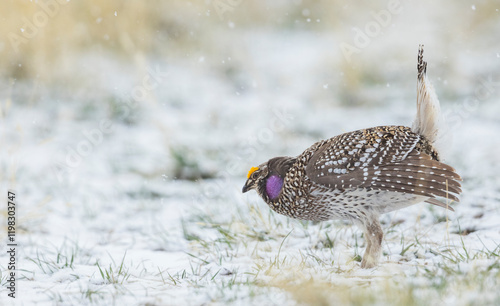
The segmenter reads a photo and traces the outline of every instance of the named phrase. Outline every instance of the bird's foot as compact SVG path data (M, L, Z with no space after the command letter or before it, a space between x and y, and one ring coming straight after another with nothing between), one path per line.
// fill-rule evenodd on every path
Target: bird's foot
M374 268L378 263L378 261L373 257L368 254L365 254L362 259L361 264L361 268L366 269Z

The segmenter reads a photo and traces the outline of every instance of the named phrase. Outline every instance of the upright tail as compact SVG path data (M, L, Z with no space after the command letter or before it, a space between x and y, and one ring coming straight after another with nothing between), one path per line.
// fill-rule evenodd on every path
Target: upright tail
M418 71L417 82L417 114L412 127L412 131L420 135L422 135L432 144L436 141L438 133L438 129L440 113L440 104L434 89L428 78L426 73L427 63L423 59L423 45L419 45L417 69Z

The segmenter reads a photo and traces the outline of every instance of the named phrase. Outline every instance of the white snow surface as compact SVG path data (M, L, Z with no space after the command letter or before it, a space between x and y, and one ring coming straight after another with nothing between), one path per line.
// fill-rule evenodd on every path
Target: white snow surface
M233 38L238 38L236 49L217 56L203 54L169 60L151 59L148 65L169 73L144 101L138 103L128 116L114 116L111 105L131 92L142 78L117 57L89 53L77 60L87 69L79 72L90 80L78 94L62 87L36 88L28 81L17 82L10 97L3 93L2 128L1 190L14 189L17 197L18 284L16 301L25 304L88 304L187 305L230 304L277 305L309 303L296 296L293 285L314 284L344 288L353 296L359 290L379 292L388 286L430 299L431 304L466 305L476 302L490 304L500 301L498 290L500 230L500 169L499 71L498 44L487 50L446 50L438 43L427 43L425 57L429 64L428 71L441 102L441 109L449 118L445 159L463 176L463 192L460 203L454 204L455 214L423 203L382 216L384 236L382 264L374 269L362 270L356 256L364 254L363 233L349 222L335 221L316 223L292 220L272 212L255 193L241 194L247 170L274 156L299 154L315 141L356 129L389 124L410 125L416 112L415 97L417 43L391 59L391 31L361 52L361 57L372 57L376 79L355 88L359 103L351 104L339 62L343 61L338 37L306 31L274 32L240 30ZM496 82L490 95L472 108L465 102L488 76ZM482 286L450 286L445 294L435 289L475 273L483 274ZM5 243L0 254L1 281L0 304L13 303L5 291L7 259ZM101 120L110 120L112 130L89 147L85 132L99 128ZM451 56L446 65L460 67L458 75L446 75L440 68L444 57ZM174 151L186 160L179 173ZM326 294L329 304L345 300ZM80 147L85 154L70 155ZM0 236L5 242L6 230L4 226ZM385 72L386 65L400 65ZM479 60L474 54L488 54ZM326 246L331 238L334 247ZM35 95L35 102L26 101Z

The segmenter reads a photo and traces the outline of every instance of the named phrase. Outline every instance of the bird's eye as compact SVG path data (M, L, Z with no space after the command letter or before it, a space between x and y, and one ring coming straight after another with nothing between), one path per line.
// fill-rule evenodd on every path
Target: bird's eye
M251 168L248 173L247 175L247 179L251 179L250 178L254 179L256 177L252 175L255 174L256 171L260 169L257 167L251 167Z
M254 179L258 178L257 177L257 173L255 172L251 174L251 178Z

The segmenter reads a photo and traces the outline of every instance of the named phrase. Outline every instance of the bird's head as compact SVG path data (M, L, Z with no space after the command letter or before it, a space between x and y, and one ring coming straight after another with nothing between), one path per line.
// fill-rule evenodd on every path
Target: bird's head
M241 191L244 193L250 190L255 189L260 196L267 202L277 199L281 192L285 176L291 166L292 166L296 158L286 157L276 157L256 167L252 167L247 174L247 180Z
M259 190L262 186L265 186L267 179L269 173L268 162L262 164L257 167L251 167L247 175L247 180L244 186L243 187L242 192L244 193L253 189L260 193Z

